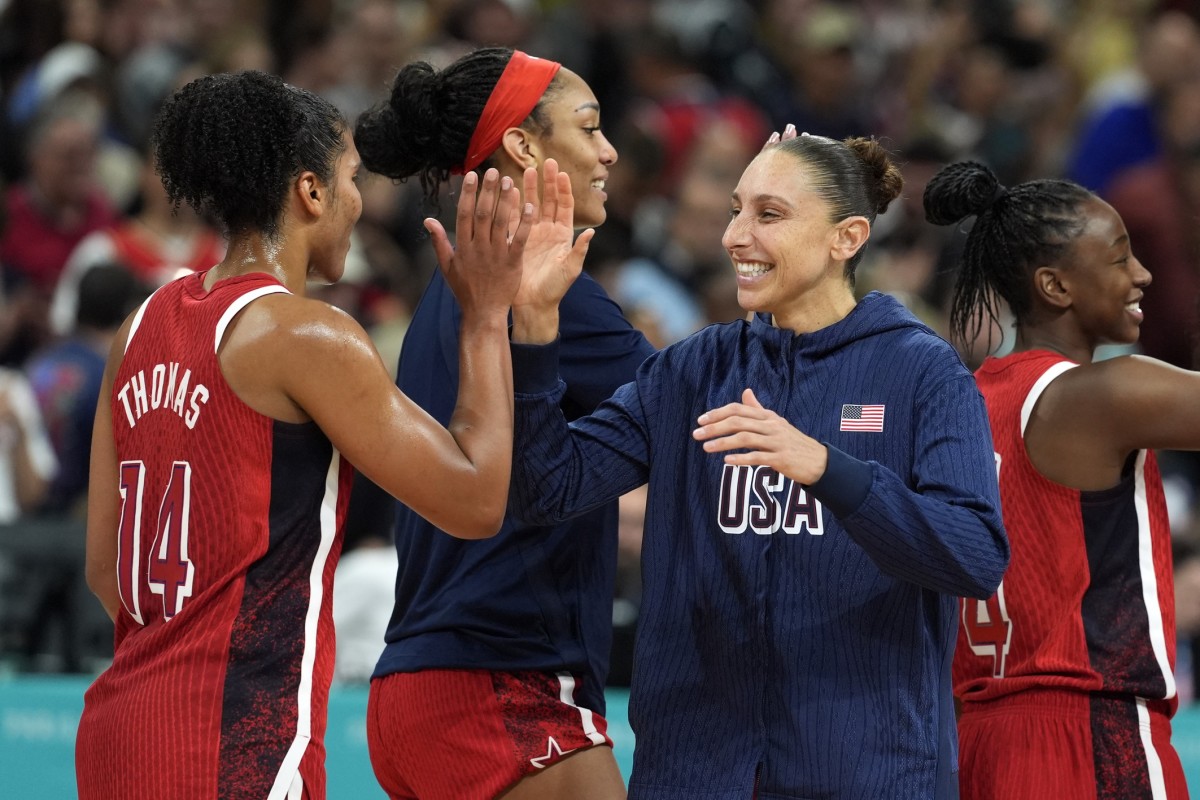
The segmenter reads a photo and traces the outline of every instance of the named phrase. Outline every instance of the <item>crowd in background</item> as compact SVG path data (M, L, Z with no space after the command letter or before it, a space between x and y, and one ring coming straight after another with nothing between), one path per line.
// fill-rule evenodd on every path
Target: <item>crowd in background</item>
M712 322L740 318L733 272L720 243L737 177L768 136L791 122L801 131L833 137L874 134L895 155L906 180L903 196L878 221L858 274L858 291L881 290L901 299L935 330L946 333L951 273L965 232L925 224L920 202L926 180L947 161L984 161L1006 185L1038 177L1070 177L1099 193L1123 215L1136 252L1155 278L1145 297L1140 351L1185 368L1200 367L1200 2L1137 0L418 0L0 0L0 536L0 665L21 670L94 671L112 644L101 617L90 640L79 610L95 606L82 581L82 528L91 423L106 352L121 321L150 291L183 271L206 268L222 258L223 240L206 220L167 202L147 153L150 126L161 101L191 78L218 72L260 68L329 98L350 120L386 96L397 67L415 59L443 66L476 46L498 43L559 61L586 79L601 103L603 128L620 153L607 184L609 218L592 243L586 267L657 346L667 345ZM364 204L343 281L318 293L362 322L393 369L408 317L436 263L420 219L443 210L425 207L420 187L366 175L360 181ZM382 643L395 571L388 497L360 480L350 520L336 603L343 680L364 680ZM1195 499L1200 463L1192 454L1162 454L1174 534L1181 642L1200 633L1200 557ZM637 618L641 496L636 492L623 500L613 682L627 680L631 629ZM961 349L971 367L1012 333L997 327ZM79 531L74 572L54 530ZM45 535L52 558L28 540ZM1191 670L1187 648L1181 648L1180 671Z

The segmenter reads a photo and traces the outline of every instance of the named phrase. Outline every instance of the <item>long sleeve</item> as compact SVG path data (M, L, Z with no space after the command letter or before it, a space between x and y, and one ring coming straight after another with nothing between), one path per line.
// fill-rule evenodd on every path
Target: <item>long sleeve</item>
M618 304L611 299L597 282L585 273L579 277L563 299L560 310L561 334L557 367L567 385L563 407L568 419L590 413L604 400L608 399L617 388L630 380L638 367L655 350L644 336L626 320Z
M584 420L569 426L558 405L566 386L557 375L559 343L540 346L513 344L515 398L514 467L509 512L528 524L548 525L565 520L616 498L646 481L649 467L649 438L637 380L625 385Z
M875 462L863 462L830 446L829 467L825 476L812 487L813 493L833 510L852 539L861 546L883 572L943 593L984 599L995 592L1009 561L1009 545L1001 520L999 495L986 410L973 380L967 375L944 382L917 403L915 440L914 487L909 489L896 473Z

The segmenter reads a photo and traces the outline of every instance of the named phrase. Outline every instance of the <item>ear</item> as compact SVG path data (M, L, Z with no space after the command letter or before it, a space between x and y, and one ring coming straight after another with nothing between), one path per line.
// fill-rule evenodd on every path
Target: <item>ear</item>
M536 137L528 131L518 127L513 127L506 130L503 135L499 149L507 159L516 165L518 172L523 172L526 168L538 166L542 160L541 155L540 144Z
M1034 299L1044 302L1053 307L1065 309L1071 306L1072 302L1069 288L1062 278L1061 270L1053 267L1039 267L1034 271L1033 282L1033 289Z
M328 189L312 171L305 171L296 178L293 185L293 194L302 212L315 218L321 216L328 201Z
M834 228L833 237L831 245L831 256L837 261L847 261L852 257L865 245L870 235L870 224L866 217L860 216L851 216L839 222Z

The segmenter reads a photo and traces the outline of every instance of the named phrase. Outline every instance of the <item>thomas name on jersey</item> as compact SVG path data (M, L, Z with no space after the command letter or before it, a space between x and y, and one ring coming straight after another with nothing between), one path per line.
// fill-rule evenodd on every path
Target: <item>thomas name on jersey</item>
M723 466L717 522L724 533L739 534L749 529L756 533L765 535L781 530L789 534L797 534L804 529L811 535L823 535L823 512L820 502L809 496L805 488L767 466L737 466L728 464Z
M168 364L157 363L150 371L149 383L144 369L132 375L117 394L122 404L130 428L135 427L138 420L153 410L169 410L181 417L189 429L194 429L202 407L209 398L209 391L204 385L199 383L189 389L193 370L185 368L180 376L181 365L175 361Z

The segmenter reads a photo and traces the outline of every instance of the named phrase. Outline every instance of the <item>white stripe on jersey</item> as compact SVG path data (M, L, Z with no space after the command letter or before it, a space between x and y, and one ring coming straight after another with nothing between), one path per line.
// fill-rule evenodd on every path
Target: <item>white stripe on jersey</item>
M1150 716L1144 699L1136 697L1136 704L1140 736L1147 762L1148 775L1150 782L1152 800L1167 800L1167 794L1161 761L1153 745Z
M583 732L593 744L603 744L606 740L604 734L600 733L595 725L593 712L589 709L577 706L573 699L575 680L571 674L566 672L558 672L557 676L560 682L560 700L565 704L575 708L580 712Z
M1144 604L1147 612L1150 641L1166 687L1164 698L1168 700L1176 696L1176 682L1168 659L1166 639L1158 593L1156 565L1154 561L1151 524L1149 518L1148 503L1145 480L1145 464L1147 452L1143 450L1138 453L1134 472L1135 480L1134 500L1138 522L1138 557Z
M333 448L326 479L325 490L320 511L321 540L310 571L310 598L305 620L304 640L298 696L298 714L296 735L281 765L267 800L288 800L298 773L299 765L311 738L312 720L312 685L317 646L318 625L324 590L323 578L327 561L335 539L341 454Z
M123 352L127 352L134 335L140 326L143 317L147 309L148 305L158 290L156 290L150 296L146 298L138 309L134 317L128 334Z
M252 301L266 295L276 293L291 293L288 289L280 285L272 285L258 288L242 295L232 302L223 314L216 327L214 346L214 352L218 351L226 329L236 314Z
M1041 395L1050 383L1065 372L1078 365L1070 362L1064 361L1050 366L1038 379L1030 389L1022 406L1020 428L1022 438L1024 438L1026 428L1030 417L1035 406Z

